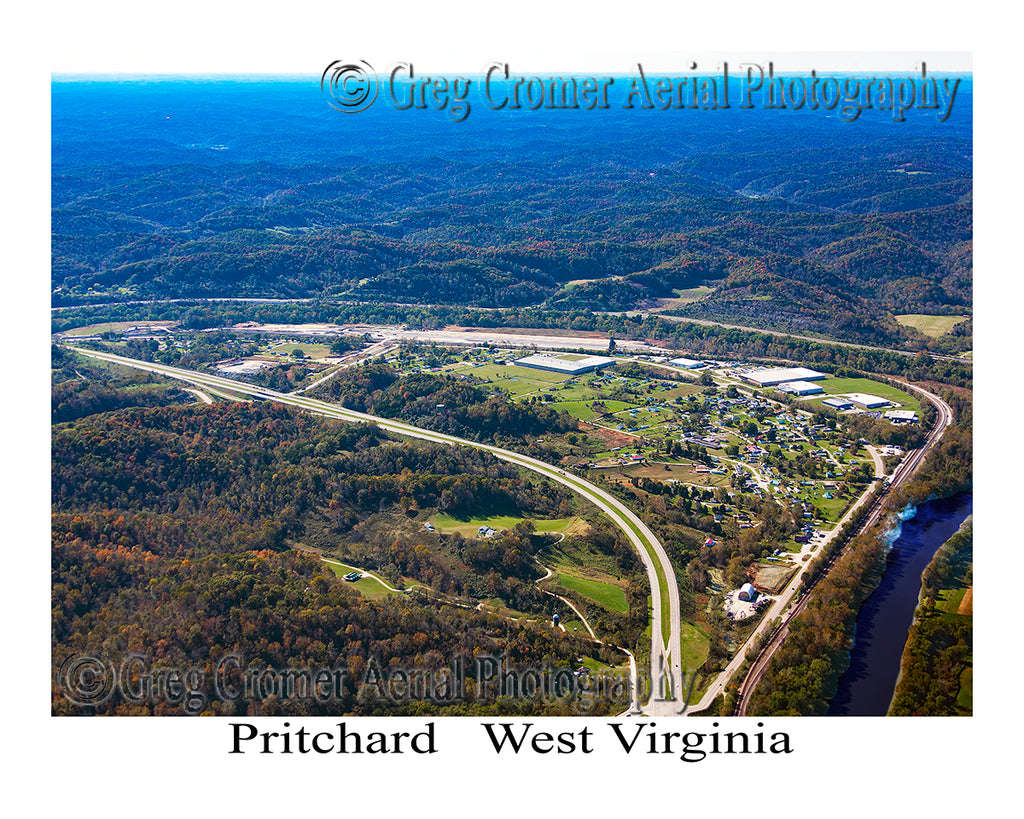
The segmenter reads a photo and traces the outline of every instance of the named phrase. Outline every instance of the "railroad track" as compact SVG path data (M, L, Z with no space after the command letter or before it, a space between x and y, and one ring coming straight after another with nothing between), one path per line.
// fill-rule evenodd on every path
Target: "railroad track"
M901 384L921 394L935 406L938 412L937 420L921 448L910 451L883 486L882 490L870 503L867 511L861 521L849 535L848 540L868 530L878 522L886 507L884 502L891 492L907 481L918 469L930 451L939 441L952 420L952 410L939 396L900 379ZM848 551L848 546L840 549L828 559L820 573L808 583L793 606L785 613L780 624L771 634L752 665L739 690L736 711L737 716L745 716L751 695L762 678L771 658L782 644L789 632L789 623L803 611L817 583L828 574L838 559Z

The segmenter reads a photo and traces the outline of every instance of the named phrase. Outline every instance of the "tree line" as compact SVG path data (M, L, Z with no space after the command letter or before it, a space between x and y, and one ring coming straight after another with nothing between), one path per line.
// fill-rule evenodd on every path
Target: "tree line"
M917 608L902 658L901 675L889 711L889 715L946 716L970 714L973 709L970 695L964 696L963 676L971 671L973 664L973 626L971 614L943 611L939 606L939 591L971 588L973 580L973 527L970 520L939 549L922 576L921 603Z
M52 448L54 665L73 653L140 653L161 664L209 666L225 653L236 652L255 668L318 665L347 668L357 682L371 661L411 668L439 667L457 655L504 654L521 663L569 668L584 654L618 663L615 652L581 639L447 604L443 599L497 597L550 617L550 602L535 591L533 555L543 542L524 528L487 540L438 536L423 529L421 513L441 508L456 516L480 508L546 517L564 510L570 498L566 490L523 479L515 469L474 449L392 441L375 426L326 421L270 404L216 404L211 406L136 408L97 414L54 426ZM361 700L353 683L338 703L216 702L213 689L206 690L206 712L222 714L351 713L475 713L495 706L495 697L464 703L413 702L399 705ZM405 595L379 603L357 596L313 557L287 549L295 540L353 555L401 586L406 576L431 585L438 596ZM97 708L74 706L55 688L53 713L180 713L168 702L141 706L114 698ZM510 702L506 713L570 713L571 703Z

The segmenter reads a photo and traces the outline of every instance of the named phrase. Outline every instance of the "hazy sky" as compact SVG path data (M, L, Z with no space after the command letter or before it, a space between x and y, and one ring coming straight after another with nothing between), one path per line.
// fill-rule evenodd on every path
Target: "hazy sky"
M87 3L56 0L47 30L51 73L266 73L317 74L334 59L365 59L379 71L399 61L411 61L419 71L477 73L492 61L509 62L514 72L564 71L630 73L639 60L647 70L688 70L691 62L712 70L724 59L730 63L774 61L779 70L916 72L922 57L933 71L970 72L971 60L962 22L952 25L939 6L900 12L891 2L866 2L831 11L819 3L711 3L533 0L491 2L383 0L371 9L369 3L299 1L273 4L219 4L206 0L179 0L172 4L141 4L134 0L99 0Z

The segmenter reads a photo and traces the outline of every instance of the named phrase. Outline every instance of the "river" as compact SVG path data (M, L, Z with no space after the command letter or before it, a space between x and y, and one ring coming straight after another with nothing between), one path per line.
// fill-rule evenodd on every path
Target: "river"
M827 715L868 716L883 716L887 713L899 673L901 658L920 593L920 576L942 544L957 530L973 510L973 493L965 492L948 499L927 501L917 508L916 513L904 520L888 554L886 569L878 588L867 598L858 615L855 639L848 668L839 681L837 692L828 710Z

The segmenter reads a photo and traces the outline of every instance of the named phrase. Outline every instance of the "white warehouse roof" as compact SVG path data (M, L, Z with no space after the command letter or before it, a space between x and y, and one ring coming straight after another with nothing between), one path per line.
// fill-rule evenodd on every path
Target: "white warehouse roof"
M669 362L673 365L685 368L698 368L704 366L704 362L699 360L695 360L682 357L680 358L673 359Z
M784 382L801 380L806 381L820 380L826 378L825 374L804 367L778 368L755 370L742 375L744 379L761 386L775 386Z
M573 360L554 353L538 353L514 361L516 365L571 374L583 373L601 368L615 363L616 359L602 356L589 356Z
M783 383L778 386L778 390L788 393L798 395L805 395L823 393L822 387L807 381L792 381Z
M870 409L886 406L890 404L887 399L872 395L857 393L852 393L845 396L856 404L864 407Z

